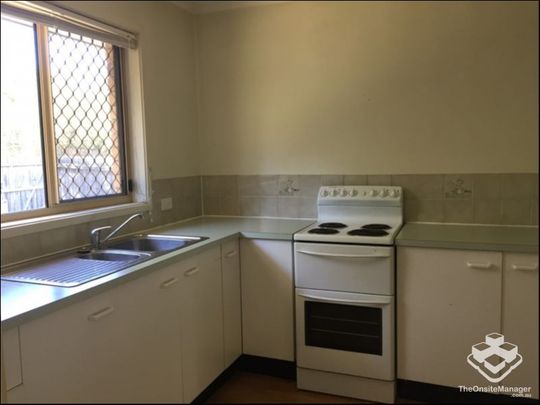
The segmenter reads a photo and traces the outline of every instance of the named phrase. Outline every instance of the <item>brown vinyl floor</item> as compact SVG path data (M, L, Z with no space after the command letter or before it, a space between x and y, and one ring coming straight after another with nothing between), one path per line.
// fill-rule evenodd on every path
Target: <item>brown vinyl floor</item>
M290 404L299 403L345 403L368 404L372 402L312 392L296 389L296 381L280 378L247 372L240 371L233 374L206 402L215 404L222 403L249 403L253 404L262 403L286 403ZM403 400L398 402L405 403Z

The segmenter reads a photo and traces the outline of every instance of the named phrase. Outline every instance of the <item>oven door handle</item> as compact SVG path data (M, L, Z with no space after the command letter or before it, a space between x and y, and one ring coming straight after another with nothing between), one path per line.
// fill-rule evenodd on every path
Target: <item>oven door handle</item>
M300 293L298 295L307 299L325 302L334 303L345 303L359 305L368 305L366 304L375 305L387 305L391 304L391 297L386 298L382 298L382 297L378 300L355 300L334 298L330 298Z
M364 254L348 254L328 253L318 252L303 250L296 250L296 252L309 255L320 256L350 258L384 258L391 257L389 253Z

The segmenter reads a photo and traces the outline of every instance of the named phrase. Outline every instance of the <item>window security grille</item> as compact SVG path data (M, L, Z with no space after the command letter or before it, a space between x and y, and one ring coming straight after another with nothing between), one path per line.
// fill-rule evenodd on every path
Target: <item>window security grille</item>
M118 118L121 99L119 87L118 49L111 45L94 39L49 27L48 32L53 122L56 154L59 201L69 201L122 194L126 191L123 183L124 165L122 124Z

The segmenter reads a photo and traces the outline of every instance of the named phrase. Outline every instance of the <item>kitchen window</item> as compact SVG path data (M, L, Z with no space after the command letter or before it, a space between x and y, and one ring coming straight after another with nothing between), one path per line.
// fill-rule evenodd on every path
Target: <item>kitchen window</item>
M53 24L47 24L49 9L36 13L31 2L18 2L30 4L29 8L11 8L7 13L2 2L1 31L1 208L2 222L108 206L131 202L124 120L122 84L122 49L101 32L86 28L91 25L88 20L73 20L73 13L58 25L59 14L52 15Z

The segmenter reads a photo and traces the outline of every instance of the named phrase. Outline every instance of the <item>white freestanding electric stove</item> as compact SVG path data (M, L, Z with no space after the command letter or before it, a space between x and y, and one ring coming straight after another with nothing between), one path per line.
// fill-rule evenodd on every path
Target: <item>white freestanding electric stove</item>
M395 282L394 239L402 224L402 187L380 186L323 186L318 192L318 222L294 235L296 318L297 382L298 388L369 400L392 403L395 398Z

